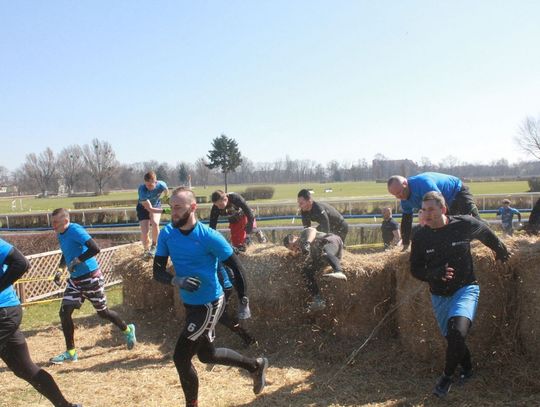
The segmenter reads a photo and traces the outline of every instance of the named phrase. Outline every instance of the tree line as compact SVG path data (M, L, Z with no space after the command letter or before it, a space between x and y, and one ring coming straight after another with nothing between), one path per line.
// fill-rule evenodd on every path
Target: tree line
M288 156L271 162L254 162L241 154L236 141L223 134L213 141L207 156L198 158L195 162L181 161L173 164L154 160L128 164L118 162L113 147L106 141L95 139L83 146L71 145L56 153L49 147L39 153L26 154L24 163L12 172L0 165L0 186L12 186L17 194L40 194L44 195L60 193L72 194L89 191L101 194L109 190L135 189L142 183L143 175L150 170L155 171L158 178L172 186L190 184L196 186L218 185L231 183L238 184L312 183L381 180L396 173L396 166L388 165L388 171L384 172L384 163L395 163L397 160L388 160L383 154L377 154L371 162L362 157L353 162L341 162L334 160L324 164L313 160L294 159ZM484 164L462 162L457 157L449 155L438 162L433 162L427 157L422 157L418 163L407 160L399 160L409 163L406 175L429 171L438 171L464 178L527 178L540 175L540 160L512 163L503 158ZM521 149L536 158L540 159L540 118L527 117L523 122L514 140ZM377 162L377 171L373 169Z

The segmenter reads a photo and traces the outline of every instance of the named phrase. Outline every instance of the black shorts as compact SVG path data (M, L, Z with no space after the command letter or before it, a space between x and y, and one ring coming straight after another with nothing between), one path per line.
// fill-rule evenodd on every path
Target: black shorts
M64 305L69 305L80 308L86 298L91 302L96 311L104 311L107 307L107 301L105 291L105 283L100 268L94 271L78 278L68 279L68 283L64 292L62 303Z
M479 211L474 201L474 199L467 186L463 185L460 191L456 195L452 203L449 208L449 215L470 215L478 219L480 219Z
M195 341L205 335L212 343L215 337L215 327L219 320L225 308L225 300L223 294L219 298L211 303L200 305L194 305L184 304L186 315L185 325L181 335L192 341Z
M21 305L9 307L0 307L0 354L2 354L8 345L20 345L25 343L25 339L23 333L18 329L22 320L23 311Z
M142 204L138 203L136 207L137 217L139 221L145 220L149 220L150 218L150 214L149 212Z

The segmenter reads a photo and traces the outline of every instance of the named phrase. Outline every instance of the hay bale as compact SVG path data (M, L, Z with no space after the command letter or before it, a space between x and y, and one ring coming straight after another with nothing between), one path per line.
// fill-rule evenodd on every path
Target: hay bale
M519 333L524 352L529 360L540 366L540 282L538 270L538 264L540 264L540 241L535 237L532 238L522 238L516 241L516 247L513 252L519 252L519 256L515 256L511 259L514 261L518 276L517 283L517 296L519 300L518 306L519 316Z
M292 255L285 247L269 244L250 247L241 259L246 269L251 306L255 318L265 320L269 323L292 325L312 323L323 329L333 330L337 335L349 337L368 336L389 308L392 291L392 276L385 268L383 253L370 256L345 253L342 262L344 272L348 278L347 282L326 280L317 275L317 279L323 296L327 302L327 307L322 313L310 314L306 313L306 307L310 297L301 270L301 257Z
M475 244L472 251L475 270L475 274L480 284L480 297L476 317L467 342L473 354L486 356L493 353L494 349L499 346L512 318L512 314L508 312L514 296L514 289L508 267L496 263L492 251L481 244ZM432 310L431 301L428 285L414 278L410 273L410 265L408 255L400 264L397 271L396 304L405 303L397 309L397 317L400 340L406 350L422 361L428 361L443 355L447 343L441 335Z
M121 276L123 280L123 293L124 303L130 307L137 310L159 310L163 311L172 309L174 305L173 294L174 289L153 280L153 262L150 260L143 259L143 250L141 245L133 245L121 250L113 258L114 272Z

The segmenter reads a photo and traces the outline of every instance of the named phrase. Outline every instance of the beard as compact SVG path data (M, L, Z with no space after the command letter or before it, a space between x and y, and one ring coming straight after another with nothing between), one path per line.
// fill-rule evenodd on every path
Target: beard
M173 220L173 226L176 228L180 228L184 226L188 221L192 212L193 211L189 210L185 213L186 214L177 220Z

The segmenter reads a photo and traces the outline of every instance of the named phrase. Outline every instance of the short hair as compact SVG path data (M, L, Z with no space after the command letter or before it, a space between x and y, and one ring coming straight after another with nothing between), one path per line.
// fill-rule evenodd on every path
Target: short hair
M394 175L390 177L389 178L387 181L387 187L389 187L392 183L397 182L402 183L404 178L403 176L399 175Z
M423 196L422 201L423 202L433 200L438 204L438 206L442 208L446 206L445 198L444 197L440 192L436 191L429 191Z
M388 212L392 213L392 208L390 207L383 207L382 210L383 214L385 211L390 211Z
M63 208L58 208L54 210L53 209L52 215L53 217L57 216L61 216L66 218L69 219L70 217L69 211L67 209Z
M174 189L171 195L172 196L178 195L183 192L187 192L192 202L196 202L196 198L195 195L192 190L187 187L183 186L181 186Z
M504 204L509 204L512 202L508 199L503 199L502 202Z
M303 199L307 200L311 199L311 192L307 189L301 189L298 193L297 197L299 198L303 198Z
M296 237L292 234L288 234L284 237L283 241L283 245L288 248L290 244L292 244L295 238Z
M226 193L222 190L215 190L211 195L211 199L212 203L214 203L226 196Z
M155 172L152 170L144 174L144 181L149 182L147 181L152 181L157 180L157 176Z

